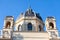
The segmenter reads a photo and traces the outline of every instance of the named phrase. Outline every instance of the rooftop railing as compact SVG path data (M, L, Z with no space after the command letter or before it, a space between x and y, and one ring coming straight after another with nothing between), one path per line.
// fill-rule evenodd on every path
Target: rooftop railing
M2 38L3 34L2 30L0 30L0 38Z

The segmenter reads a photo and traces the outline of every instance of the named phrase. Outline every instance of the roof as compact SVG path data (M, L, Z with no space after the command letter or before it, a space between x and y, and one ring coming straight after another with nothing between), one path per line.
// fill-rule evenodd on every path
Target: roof
M46 17L49 18L53 18L54 19L56 17L50 16Z
M32 12L34 11L30 8L29 9L28 8L26 12L25 10L25 12L20 14L18 18L18 19L22 17L22 16L27 17L34 17L34 16L38 18L42 21L44 20L42 18L39 14L39 13Z

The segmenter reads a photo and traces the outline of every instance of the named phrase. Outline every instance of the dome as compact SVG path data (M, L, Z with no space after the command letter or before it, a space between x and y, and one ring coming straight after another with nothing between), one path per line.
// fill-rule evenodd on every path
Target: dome
M23 16L28 17L32 17L36 16L38 18L43 21L41 15L40 17L39 13L34 13L32 9L30 7L25 13L25 15Z
M20 14L18 18L18 19L22 17L34 17L34 16L41 20L42 21L43 21L41 15L40 17L39 13L32 12L34 11L30 8L28 9L27 10L27 11L23 13Z

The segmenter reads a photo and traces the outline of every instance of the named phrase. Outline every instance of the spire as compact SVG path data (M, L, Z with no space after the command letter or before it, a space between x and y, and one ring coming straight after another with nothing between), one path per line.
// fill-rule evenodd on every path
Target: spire
M32 11L30 3L30 0L28 0L28 9L27 10L29 15Z
M28 4L28 9L32 10L31 9L30 0L27 1L29 1Z

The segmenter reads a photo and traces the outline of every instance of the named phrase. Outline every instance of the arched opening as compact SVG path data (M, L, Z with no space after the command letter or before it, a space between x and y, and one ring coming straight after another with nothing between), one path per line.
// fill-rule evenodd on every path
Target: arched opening
M49 25L51 29L54 29L54 24L50 22Z
M29 22L27 26L28 30L28 31L32 31L32 24L30 23Z
M21 31L21 25L18 25L18 31Z
M8 22L6 24L5 28L10 28L11 24L8 20Z
M39 28L39 32L40 31L42 30L40 24L38 28Z

